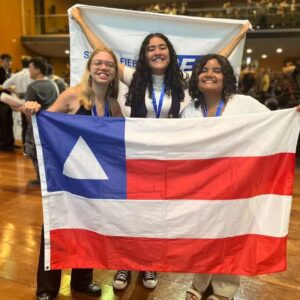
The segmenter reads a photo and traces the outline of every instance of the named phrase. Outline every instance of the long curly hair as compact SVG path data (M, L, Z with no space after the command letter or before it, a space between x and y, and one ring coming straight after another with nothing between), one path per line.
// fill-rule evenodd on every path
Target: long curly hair
M165 93L170 96L171 94L173 100L182 101L184 100L184 78L183 73L180 69L177 59L177 56L173 46L167 37L160 33L151 33L145 37L140 49L135 72L132 80L129 86L129 90L126 96L126 105L133 107L136 102L143 102L147 91L150 98L153 90L152 73L150 68L147 63L146 54L147 48L149 44L151 38L158 37L165 41L169 50L170 60L169 64L165 72L165 76L164 80L165 86Z
M194 66L191 77L189 83L189 93L196 108L200 106L205 101L203 93L198 89L198 83L199 79L198 78L200 73L206 64L209 60L216 59L218 62L220 64L223 76L223 85L222 98L225 103L227 102L231 95L237 93L237 80L234 74L234 71L230 63L226 57L216 54L208 54L198 59Z
M115 55L111 49L107 48L102 49L98 48L96 48L90 55L86 65L84 73L80 83L81 87L80 103L86 110L90 110L92 107L94 103L94 92L92 88L92 82L90 78L90 70L92 61L95 55L99 53L100 52L106 52L110 54L113 58L115 65L116 65L115 70L115 77L111 83L110 84L107 90L106 97L108 97L117 98L118 94L118 61Z

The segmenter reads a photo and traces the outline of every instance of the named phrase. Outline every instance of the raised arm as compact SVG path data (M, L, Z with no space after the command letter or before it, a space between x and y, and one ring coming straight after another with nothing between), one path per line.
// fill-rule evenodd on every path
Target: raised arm
M91 29L86 23L82 16L78 7L73 7L71 11L71 15L74 20L75 20L80 27L86 38L90 44L93 49L97 48L101 49L108 48L102 40L97 36L94 33ZM124 65L119 63L118 65L119 73L119 78L122 82L123 80Z
M107 48L107 47L103 41L98 37L97 37L94 33L86 23L84 19L82 18L80 10L78 7L74 7L73 9L72 7L71 14L72 18L75 20L80 27L85 36L93 49L97 48L102 49Z
M229 57L229 56L238 44L246 34L249 29L250 25L250 22L247 21L245 24L243 24L241 29L237 35L230 41L228 45L227 46L217 53L225 57Z

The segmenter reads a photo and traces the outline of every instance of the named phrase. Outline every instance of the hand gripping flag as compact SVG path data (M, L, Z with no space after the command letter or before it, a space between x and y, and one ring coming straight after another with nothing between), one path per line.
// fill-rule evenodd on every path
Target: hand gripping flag
M241 274L254 275L286 270L286 246L294 178L296 142L299 133L300 115L293 109L231 117L188 119L139 119L105 118L42 112L33 120L41 177L45 235L45 269L86 268L148 270L179 272Z

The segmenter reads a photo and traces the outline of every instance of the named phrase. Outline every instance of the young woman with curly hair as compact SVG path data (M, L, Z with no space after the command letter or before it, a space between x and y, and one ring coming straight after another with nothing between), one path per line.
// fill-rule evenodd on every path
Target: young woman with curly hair
M192 101L183 111L181 115L182 118L191 118L214 117L263 112L268 111L268 108L252 97L237 94L237 81L232 67L229 62L225 57L215 54L209 54L197 61L193 69L189 85L189 91ZM195 274L193 281L192 288L188 289L186 293L186 300L201 300L203 294L211 283L213 291L213 295L209 296L207 300L232 300L240 285L240 278L238 275L226 274Z

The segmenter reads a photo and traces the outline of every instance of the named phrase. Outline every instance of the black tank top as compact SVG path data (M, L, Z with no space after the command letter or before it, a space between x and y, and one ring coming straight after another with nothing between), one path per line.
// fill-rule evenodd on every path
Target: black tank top
M91 110L87 110L81 105L75 114L80 115L92 115L92 111ZM113 116L112 115L111 110L109 110L109 117Z
M81 105L75 114L80 115L92 115L91 110L87 110Z

